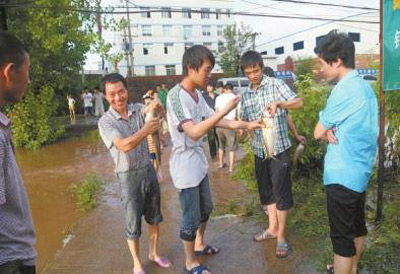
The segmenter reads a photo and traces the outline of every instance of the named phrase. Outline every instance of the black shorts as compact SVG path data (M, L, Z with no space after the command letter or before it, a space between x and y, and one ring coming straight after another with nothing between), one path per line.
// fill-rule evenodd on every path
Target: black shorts
M290 169L291 165L288 150L287 150L275 156L275 159L263 159L255 156L255 168L258 187L261 203L264 205L276 204L277 209L282 211L284 210L288 210L293 207L292 186L290 175Z
M356 250L354 242L355 238L367 235L367 229L365 223L365 214L364 210L365 204L365 192L361 193L356 192L338 184L332 184L325 187L327 198L327 209L330 227L330 235L333 247L334 253L343 257L352 257L356 255Z

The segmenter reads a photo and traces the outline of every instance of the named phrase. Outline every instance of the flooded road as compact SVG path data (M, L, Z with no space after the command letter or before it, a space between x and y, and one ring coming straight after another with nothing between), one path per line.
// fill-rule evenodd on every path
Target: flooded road
M76 183L83 179L90 172L94 172L105 178L112 173L113 168L109 160L107 152L102 144L96 138L96 134L77 140L70 140L47 146L37 151L32 151L21 149L16 149L17 159L25 183L29 198L35 227L37 235L37 242L36 247L38 252L37 269L39 274L44 266L53 259L56 252L62 248L62 241L66 233L70 231L83 214L75 206L75 199L67 192L72 183Z

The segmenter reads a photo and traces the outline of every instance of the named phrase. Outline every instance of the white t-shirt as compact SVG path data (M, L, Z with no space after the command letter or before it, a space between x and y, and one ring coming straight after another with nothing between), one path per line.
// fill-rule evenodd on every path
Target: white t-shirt
M69 106L74 106L75 102L76 101L72 98L67 98Z
M208 169L208 164L206 156L203 150L202 138L196 141L193 140L183 132L182 126L185 122L192 121L196 124L212 116L214 112L208 105L204 99L200 91L196 90L197 98L193 98L188 91L184 90L180 85L177 85L168 92L167 103L167 115L169 130L171 136L172 146L172 151L170 161L170 173L175 187L179 189L185 189L198 186L202 180L207 175Z
M90 93L84 93L82 97L83 97L84 103L84 107L92 107L93 105L93 99L94 99L93 95L89 92Z
M223 109L228 103L230 101L236 96L232 93L224 93L220 95L216 98L215 108L217 112ZM231 120L236 120L236 115L237 111L236 108L232 110L224 117L224 119Z

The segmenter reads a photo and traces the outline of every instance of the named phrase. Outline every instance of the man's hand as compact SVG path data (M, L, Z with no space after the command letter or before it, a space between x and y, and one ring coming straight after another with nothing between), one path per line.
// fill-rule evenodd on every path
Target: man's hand
M241 97L240 95L236 95L233 99L229 101L227 105L221 110L225 115L229 113L231 111L236 108L240 101Z
M298 143L305 144L306 144L306 140L307 141L305 137L301 135L296 135L295 137Z
M278 106L278 102L273 102L269 104L268 104L266 108L266 109L272 118L273 117L274 117L276 113Z
M149 136L149 134L153 134L155 131L159 129L160 125L160 119L158 118L150 118L149 120L145 122L143 129Z
M337 144L338 142L336 137L334 133L337 130L335 128L327 130L326 135L327 139L330 144Z
M254 120L256 121L248 122L247 129L249 130L262 129L260 128L264 127L264 123L263 125L262 120Z

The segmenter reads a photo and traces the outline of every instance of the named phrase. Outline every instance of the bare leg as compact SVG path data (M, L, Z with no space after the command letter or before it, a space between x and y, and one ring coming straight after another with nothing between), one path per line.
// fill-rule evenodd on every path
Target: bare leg
M138 271L144 268L143 267L142 264L140 260L139 243L139 239L132 239L134 240L128 239L127 241L133 259L134 265L134 270L137 271Z
M334 257L334 273L337 274L348 274L352 273L354 257L356 256L350 257L345 257L335 254Z
M229 172L233 172L235 161L235 151L230 151L229 154Z
M365 242L366 236L362 236L354 239L354 241L356 249L356 256L353 257L353 265L352 274L357 274L357 269L358 263L360 259L361 255L363 251L364 244Z
M278 228L277 240L278 242L282 242L285 241L286 227L287 217L288 213L287 209L286 211L277 210Z
M219 165L220 168L222 168L224 164L224 150L220 149L218 149Z
M160 258L158 251L158 246L159 232L159 228L158 224L154 225L150 225L148 226L149 230L148 229L149 247L149 259L154 261Z
M268 230L271 235L277 235L278 231L278 220L277 213L276 204L270 204L272 205L267 205L269 224Z
M204 235L207 223L206 222L202 222L199 227L196 234L195 245L195 249L196 251L200 251L204 249L206 246L204 242Z
M188 241L182 240L184 246L185 256L186 257L185 264L186 269L189 270L201 264L199 262L197 259L194 254L194 250L195 242L193 241ZM203 274L210 274L210 272L206 271L204 271Z

